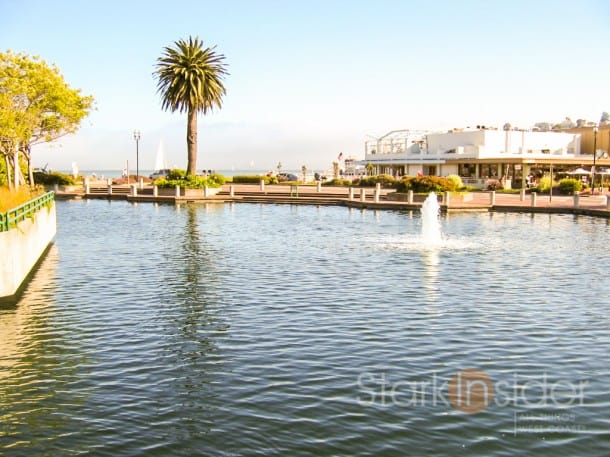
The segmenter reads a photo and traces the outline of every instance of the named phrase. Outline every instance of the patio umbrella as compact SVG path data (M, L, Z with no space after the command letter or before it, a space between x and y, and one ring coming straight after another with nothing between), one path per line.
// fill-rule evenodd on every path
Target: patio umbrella
M590 172L592 171L581 168L577 168L577 169L567 172L566 173L566 174L573 175L588 175L592 173Z

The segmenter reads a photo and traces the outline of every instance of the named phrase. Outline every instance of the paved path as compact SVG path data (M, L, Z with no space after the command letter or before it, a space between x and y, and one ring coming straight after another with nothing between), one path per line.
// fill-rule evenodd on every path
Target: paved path
M152 190L148 195L142 194L131 196L124 193L111 195L113 199L124 199L136 201L164 202L178 204L191 201L214 202L228 202L232 201L251 202L266 202L300 204L334 204L354 207L378 209L418 209L427 195L416 195L412 204L392 199L393 189L381 189L379 202L374 201L375 188L364 188L367 196L363 202L360 195L361 188L353 188L353 198L349 199L350 189L346 187L322 186L319 191L316 185L298 185L298 198L295 187L288 185L266 185L262 189L260 185L250 184L225 184L218 195L206 198L180 197L152 197ZM468 194L469 200L462 202L459 194L451 194L449 205L443 204L442 209L448 211L512 211L535 212L559 212L591 215L610 218L610 212L607 201L609 193L579 196L577 207L573 196L561 196L537 195L535 205L532 204L532 196L528 193L522 201L519 193L513 194L495 193L495 206L491 204L491 192L473 192ZM56 198L111 198L104 194L86 194L81 193L58 193ZM128 186L112 186L115 188Z

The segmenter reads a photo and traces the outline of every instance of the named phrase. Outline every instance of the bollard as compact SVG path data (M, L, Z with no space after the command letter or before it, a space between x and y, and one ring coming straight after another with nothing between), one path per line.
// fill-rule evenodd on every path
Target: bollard
M85 193L85 194L89 194L90 192L90 184L89 177L85 177L84 181Z
M143 178L140 177L139 182L139 188L142 189L143 189L144 183Z
M229 190L230 193L230 197L234 197L234 185L230 185Z
M349 187L349 191L348 189L349 195L348 194L349 200L354 200L354 189L353 187Z
M260 191L265 191L265 182L264 180L260 180Z
M113 191L112 193L112 184L108 184L107 187L107 193L109 196L112 195Z
M526 190L524 189L520 189L520 201L525 201Z
M579 207L579 197L580 197L578 193L574 193L573 198L574 209Z
M491 191L490 194L490 199L489 203L491 206L495 206L496 200L496 195L495 191Z
M537 205L537 194L536 192L532 192L531 195L531 205L532 207L536 207Z
M176 198L180 197L180 186L176 185L175 188L175 196Z
M414 195L412 190L409 190L407 200L408 204L413 204L413 195Z
M366 190L363 188L361 188L360 191L360 200L361 202L365 202L366 200Z
M132 184L131 187L131 195L133 196L137 196L137 184Z
M444 203L448 208L450 205L450 193L451 192L447 191L444 194Z
M204 198L208 198L209 196L209 188L208 186L204 186Z
M610 211L610 195L607 195L606 198L606 210L609 211Z
M158 197L158 187L159 186L155 185L153 187L153 197Z
M379 203L380 199L381 190L381 186L380 183L377 183L375 189L374 197L374 201L375 203Z
M320 193L322 189L322 185L321 181L318 181L317 184L317 192Z
M59 185L57 183L55 184L54 185L54 192L57 193L58 193L59 189Z

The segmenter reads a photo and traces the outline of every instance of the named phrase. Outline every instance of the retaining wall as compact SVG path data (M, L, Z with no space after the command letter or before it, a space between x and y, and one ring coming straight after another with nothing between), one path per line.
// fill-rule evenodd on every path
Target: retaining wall
M11 301L16 300L19 293L26 283L30 275L43 257L56 234L56 212L55 203L53 202L48 206L42 208L26 219L19 222L17 226L7 231L0 232L0 301Z

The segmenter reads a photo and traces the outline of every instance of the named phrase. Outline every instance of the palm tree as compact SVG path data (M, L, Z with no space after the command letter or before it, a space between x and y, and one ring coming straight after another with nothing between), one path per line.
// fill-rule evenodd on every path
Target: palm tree
M188 154L187 175L195 175L197 158L197 116L198 112L206 113L216 107L221 108L222 98L226 92L223 82L224 76L228 74L224 61L224 55L215 53L215 46L203 49L203 42L197 37L189 37L188 41L182 40L176 41L173 47L165 47L162 56L158 58L155 73L158 79L157 90L162 96L162 109L188 113L187 134L187 148Z

